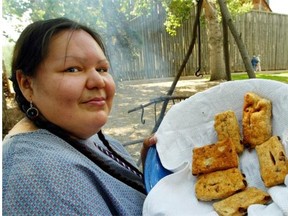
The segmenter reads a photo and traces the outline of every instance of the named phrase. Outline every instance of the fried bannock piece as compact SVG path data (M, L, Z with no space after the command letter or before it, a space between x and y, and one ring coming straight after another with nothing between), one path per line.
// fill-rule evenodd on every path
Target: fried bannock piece
M284 183L285 177L288 173L288 163L284 148L281 142L279 137L275 136L273 136L268 140L260 145L256 146L256 151L257 153L260 166L260 170L261 176L265 186L269 187Z
M248 187L248 188L227 198L220 201L214 203L213 206L216 212L221 216L238 216L246 215L248 207L253 204L267 204L271 199L271 198L268 193L254 187Z
M251 149L257 145L261 144L267 140L272 136L272 105L270 100L263 98L256 94L252 92L247 92L244 97L244 101L242 121L243 133L243 141L244 145Z
M228 138L231 138L238 154L243 152L244 148L243 143L242 145L241 139L240 130L237 118L233 110L227 110L227 111L219 113L215 115L214 122L214 127L218 135L218 139L219 141L224 140Z
M213 144L202 146L204 147L197 147L193 149L192 168L192 174L194 175L198 175L208 173L215 171L238 167L238 155L236 151L231 139L229 138L228 138L222 141L219 141Z
M245 189L247 185L247 183L244 176L238 168L233 168L225 170L212 172L213 173L204 174L199 176L195 185L195 194L198 199L204 201L209 201L213 200L226 198L231 195L237 192L241 191Z

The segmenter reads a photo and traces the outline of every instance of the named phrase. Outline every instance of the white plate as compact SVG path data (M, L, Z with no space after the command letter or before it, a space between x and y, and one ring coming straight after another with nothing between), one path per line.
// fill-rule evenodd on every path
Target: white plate
M228 110L233 110L237 117L241 129L242 119L243 98L246 92L251 91L256 93L272 101L272 121L273 135L277 135L281 137L286 152L288 152L288 85L280 82L260 79L251 79L247 80L226 82L195 95L175 105L169 110L156 133L158 141L156 146L162 165L168 170L174 173L160 180L150 192L144 204L143 214L148 215L155 215L155 213L159 213L167 215L189 215L193 212L199 215L215 214L211 203L198 202L194 194L194 185L196 178L191 173L192 149L196 146L201 146L212 143L217 142L217 135L214 128L214 117L217 113ZM254 186L267 191L260 177L258 159L255 151L248 152L247 150L240 156L240 168L245 174L249 186ZM157 204L155 208L153 202Z

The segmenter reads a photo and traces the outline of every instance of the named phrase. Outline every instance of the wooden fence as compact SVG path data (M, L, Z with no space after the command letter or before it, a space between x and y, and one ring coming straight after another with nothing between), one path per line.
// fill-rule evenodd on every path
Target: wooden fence
M243 40L250 55L257 54L261 54L261 65L263 70L277 70L288 69L288 42L286 41L288 36L288 15L284 15L271 13L259 12L251 12L253 13L248 13L242 16L237 19L235 24L238 30L243 36ZM231 62L235 65L232 69L236 71L243 71L244 69L243 65L238 63L242 60L239 55L239 51L237 54L237 49L230 49L231 55ZM234 41L230 41L230 46L234 46ZM234 52L234 58L232 57Z
M119 50L116 54L112 55L112 72L117 80L130 80L169 77L175 76L184 58L190 43L195 14L193 11L191 18L184 22L183 26L177 31L177 35L173 37L167 33L163 24L165 17L164 13L158 7L152 12L157 16L140 17L130 23L130 27L136 32L141 40L141 45L132 57L127 58L125 54ZM288 15L285 15L263 12L254 11L235 18L235 25L243 40L247 50L250 56L260 54L262 70L279 70L288 69L288 42L286 41L288 37ZM245 71L245 67L233 37L229 32L229 43L231 68L232 72ZM209 55L205 24L201 24L201 72L209 72L209 65L207 56ZM198 43L196 43L191 57L183 72L182 76L193 75L198 67Z

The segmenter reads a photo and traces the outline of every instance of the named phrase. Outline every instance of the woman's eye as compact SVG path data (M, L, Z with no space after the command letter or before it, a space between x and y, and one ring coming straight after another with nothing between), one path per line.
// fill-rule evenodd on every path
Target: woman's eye
M96 71L100 73L107 72L109 70L107 69L101 68L97 69L96 67Z
M72 67L67 69L64 71L71 72L79 72L80 70L74 67Z

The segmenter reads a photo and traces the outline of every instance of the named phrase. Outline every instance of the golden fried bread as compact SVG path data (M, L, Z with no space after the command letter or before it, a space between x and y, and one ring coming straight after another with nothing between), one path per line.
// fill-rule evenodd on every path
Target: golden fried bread
M248 207L253 204L267 204L271 199L271 198L268 193L265 192L259 189L252 187L248 188L227 198L220 201L214 203L213 206L216 212L221 216L238 216L246 215Z
M209 201L217 199L222 199L227 197L239 191L241 191L245 189L247 185L246 181L244 177L238 168L233 168L229 169L220 171L216 171L211 173L200 175L195 185L195 194L198 199L204 201Z
M288 173L288 162L283 145L282 144L279 137L275 136L273 136L268 140L260 145L256 146L256 151L257 153L260 166L260 171L262 179L266 187L269 187L284 183L285 177Z
M238 153L242 153L244 149L244 147L241 141L240 129L239 126L237 118L233 110L227 110L229 111L222 112L215 115L214 122L214 127L218 135L218 140L223 140L227 138L231 138L235 146L237 154Z
M213 144L202 146L204 147L197 147L193 149L192 168L192 174L194 175L198 175L208 173L215 171L238 167L238 156L234 146L231 139L229 138L222 141L218 141L218 142Z
M242 121L243 133L243 139L244 145L250 148L255 148L255 146L261 144L267 140L272 136L272 125L271 127L272 122L271 118L272 114L272 105L270 100L263 98L256 94L251 92L247 92L244 97L244 101Z

